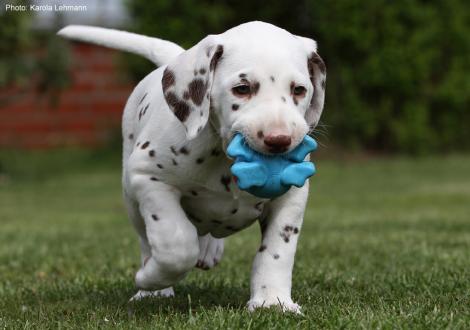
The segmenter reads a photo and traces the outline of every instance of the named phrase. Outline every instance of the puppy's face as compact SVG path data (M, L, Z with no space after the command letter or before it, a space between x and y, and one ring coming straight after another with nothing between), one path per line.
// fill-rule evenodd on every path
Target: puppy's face
M227 141L237 132L242 133L250 146L259 152L266 154L276 154L290 151L300 143L309 129L305 116L308 107L313 93L313 86L309 77L306 58L301 59L281 51L274 52L248 52L243 47L227 52L220 62L214 77L214 82L211 93L214 114L217 118L221 136Z
M316 52L316 44L313 40L292 35L288 32L270 24L259 22L250 22L236 27L219 35L210 35L195 46L180 55L165 69L162 79L162 87L164 96L170 109L184 126L189 139L195 138L203 129L209 119L216 125L226 145L236 132L242 133L251 147L261 153L270 154L284 153L296 148L310 128L318 123L323 107L326 72L325 65Z

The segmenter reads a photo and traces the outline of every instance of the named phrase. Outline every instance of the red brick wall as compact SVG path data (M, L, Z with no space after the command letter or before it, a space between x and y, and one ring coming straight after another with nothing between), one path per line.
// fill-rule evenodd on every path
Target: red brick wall
M36 93L34 85L21 89L17 87L11 87L0 90L0 100L8 100L6 104L0 104L0 147L41 148L76 145L93 147L104 144L112 138L114 133L119 131L121 118L125 103L133 88L132 84L119 73L116 63L117 52L97 46L77 43L72 45L71 78L71 86L60 93L55 105L51 104L50 97Z

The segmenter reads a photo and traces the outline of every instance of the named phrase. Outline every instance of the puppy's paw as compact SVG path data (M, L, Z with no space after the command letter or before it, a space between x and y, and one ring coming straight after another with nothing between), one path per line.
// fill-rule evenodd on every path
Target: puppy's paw
M272 297L264 299L255 298L248 301L247 306L248 310L251 312L259 308L265 308L276 307L280 308L282 312L291 312L297 314L302 315L301 306L294 302L293 302L291 298L284 298Z
M199 237L199 245L200 251L197 262L196 267L205 270L212 268L217 265L220 261L222 257L224 248L224 239L217 239L213 237L209 234L206 235Z
M144 290L140 290L129 300L130 302L139 301L145 298L150 297L150 298L157 297L174 297L174 291L172 287L170 287L160 290L150 291Z

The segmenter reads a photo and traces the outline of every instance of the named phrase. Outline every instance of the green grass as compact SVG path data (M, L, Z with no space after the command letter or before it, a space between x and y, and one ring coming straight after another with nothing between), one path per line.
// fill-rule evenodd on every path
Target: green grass
M0 156L0 261L0 327L13 328L212 328L229 329L302 328L470 328L470 156L413 159L403 158L369 159L345 161L317 160L318 175L312 179L312 192L299 244L294 273L293 298L303 306L304 316L285 315L270 309L249 314L244 307L249 297L249 276L252 259L259 245L258 227L253 226L227 240L224 258L219 266L207 272L196 270L174 288L178 297L151 299L133 304L126 303L134 292L133 277L138 265L139 254L136 236L127 220L121 199L119 158L98 153L71 151L43 154L2 152Z

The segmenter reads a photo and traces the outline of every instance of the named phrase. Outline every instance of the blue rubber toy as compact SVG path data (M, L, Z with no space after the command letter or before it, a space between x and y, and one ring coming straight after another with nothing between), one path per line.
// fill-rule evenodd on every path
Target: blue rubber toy
M241 134L236 134L228 146L227 151L228 156L235 159L234 163L231 168L231 172L235 176L238 187L258 197L265 198L275 198L287 192L291 186L300 187L304 185L305 181L315 173L315 168L313 162L303 161L308 153L314 151L317 147L316 141L308 135L304 137L303 141L293 150L286 154L272 156L262 154L250 148Z

